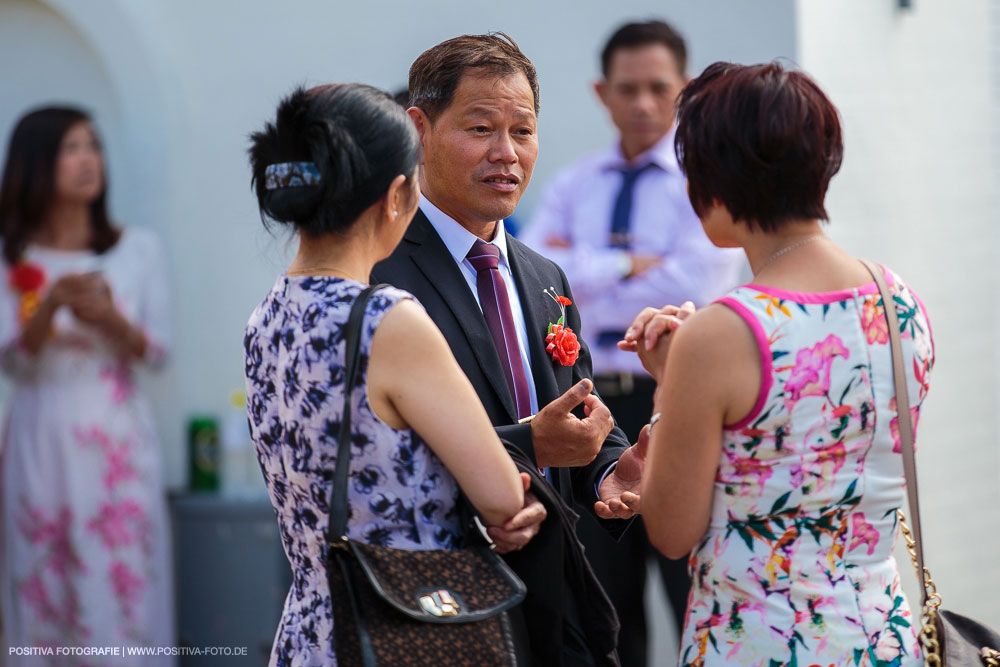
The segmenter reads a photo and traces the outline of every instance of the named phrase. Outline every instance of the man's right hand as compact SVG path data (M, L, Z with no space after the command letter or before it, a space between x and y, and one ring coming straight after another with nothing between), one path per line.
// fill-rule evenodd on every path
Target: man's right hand
M614 421L608 408L591 392L593 385L589 379L583 379L562 395L541 409L530 423L536 462L539 467L577 467L586 465L593 461L614 425ZM580 404L584 404L585 419L578 418L571 411Z

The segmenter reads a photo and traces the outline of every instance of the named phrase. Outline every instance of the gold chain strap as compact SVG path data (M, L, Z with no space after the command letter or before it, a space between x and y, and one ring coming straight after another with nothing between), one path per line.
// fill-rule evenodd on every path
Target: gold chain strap
M919 639L925 654L925 665L932 667L938 667L942 666L941 648L937 633L937 613L942 601L936 590L936 586L928 569L924 566L923 570L926 589L926 601L923 606L921 616L921 627ZM897 514L907 550L916 571L920 572L920 566L917 558L916 545L902 510L897 510ZM990 665L990 667L1000 667L1000 665Z
M943 666L940 642L937 635L937 627L938 611L942 602L940 595L936 592L936 586L931 577L929 570L925 567L923 571L926 584L926 601L923 606L921 616L921 627L919 639L925 654L925 665L939 667ZM906 546L915 570L919 572L920 568L915 548L916 544L901 509L896 511ZM981 658L985 667L1000 667L1000 651L985 647L981 648Z

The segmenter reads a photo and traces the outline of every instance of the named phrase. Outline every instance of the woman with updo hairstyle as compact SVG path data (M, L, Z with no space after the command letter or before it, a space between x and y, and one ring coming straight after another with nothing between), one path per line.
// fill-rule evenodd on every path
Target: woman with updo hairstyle
M914 617L902 591L892 548L899 529L896 512L906 500L897 410L910 409L915 426L928 386L935 355L927 313L914 292L895 272L882 267L894 301L885 305L867 268L824 234L820 223L829 220L824 201L830 181L841 165L843 146L838 111L810 77L774 63L750 66L716 62L690 83L680 94L676 150L689 182L689 196L709 238L718 246L743 248L754 279L689 317L690 308L643 312L636 320L631 344L658 385L648 456L641 485L642 511L652 544L670 558L688 556L693 580L679 653L681 665L922 665ZM901 328L903 359L911 405L897 407L885 307L895 308ZM661 324L671 332L647 350Z
M418 205L419 140L410 118L388 95L364 84L338 84L297 90L279 104L276 119L251 137L250 160L259 207L267 223L289 225L298 239L298 254L249 319L245 336L245 369L251 433L294 576L272 650L271 665L332 664L335 659L332 610L325 570L327 506L338 443L338 429L344 410L345 327L352 304L366 286L374 264L389 255L401 239ZM522 508L524 483L499 440L473 388L452 355L445 339L413 296L395 288L384 288L375 293L365 310L358 384L352 394L352 448L350 464L348 538L409 550L456 549L464 544L464 527L457 512L460 493L465 495L487 525L500 525Z
M0 620L5 648L51 647L54 657L17 654L10 664L112 664L99 657L55 651L82 647L159 647L174 646L171 563L161 453L150 405L137 383L138 369L159 369L166 361L170 329L166 271L160 242L149 229L113 225L106 207L108 188L104 151L89 115L73 107L46 107L23 115L12 132L0 184L0 229L4 275L0 288L0 367L12 386L0 435ZM174 664L174 658L164 656L128 659L137 664Z

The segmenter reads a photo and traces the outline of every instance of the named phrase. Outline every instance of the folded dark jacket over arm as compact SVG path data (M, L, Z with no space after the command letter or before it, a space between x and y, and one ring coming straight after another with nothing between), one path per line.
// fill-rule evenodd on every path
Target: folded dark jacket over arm
M552 667L562 664L562 641L566 619L566 599L575 600L582 631L596 665L600 667L619 665L616 650L619 622L614 609L584 555L584 550L576 535L575 527L578 517L558 493L540 474L534 463L517 446L505 441L505 446L520 471L531 475L531 490L549 513L539 532L523 549L508 554L504 557L527 586L528 594L522 606L528 632L534 664Z

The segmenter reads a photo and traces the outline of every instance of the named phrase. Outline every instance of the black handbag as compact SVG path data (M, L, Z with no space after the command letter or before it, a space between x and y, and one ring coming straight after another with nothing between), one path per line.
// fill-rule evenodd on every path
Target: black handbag
M366 303L381 285L364 289L354 303L345 329L346 341L345 405L339 432L338 451L329 501L329 519L326 536L329 547L326 567L333 611L335 650L338 664L348 667L427 665L514 666L517 662L512 624L507 611L524 600L526 587L501 558L490 549L480 531L469 529L469 539L481 542L458 550L404 550L352 541L346 536L351 429L351 390L355 388L360 360L360 342Z
M897 512L906 546L917 573L922 593L922 603L920 640L925 656L925 665L943 665L947 667L1000 667L1000 635L990 628L972 619L950 611L940 609L942 601L928 569L924 566L922 546L913 432L906 379L903 365L899 326L893 298L886 284L881 268L869 260L862 260L878 286L888 327L894 374L900 443L911 519L913 523L911 531L901 510Z

